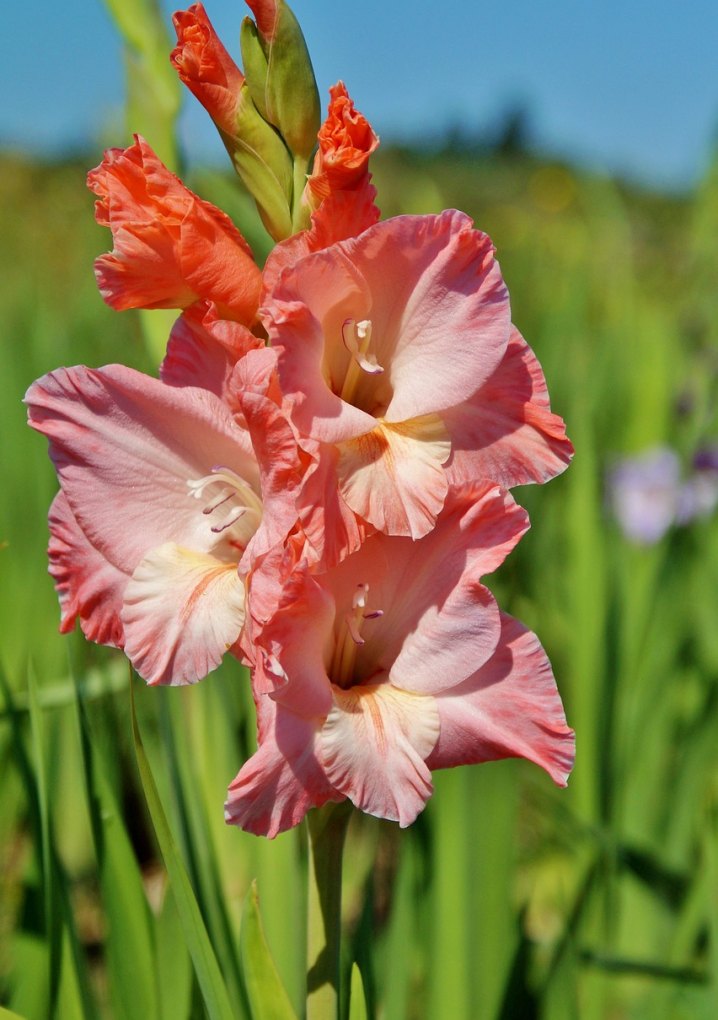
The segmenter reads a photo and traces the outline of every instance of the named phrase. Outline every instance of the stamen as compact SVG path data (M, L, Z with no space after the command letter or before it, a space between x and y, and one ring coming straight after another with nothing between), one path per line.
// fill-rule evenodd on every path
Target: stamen
M343 626L337 638L329 672L332 682L344 688L349 687L354 679L354 674L358 649L366 643L361 631L364 620L377 618L383 615L382 610L363 612L367 608L369 588L368 584L359 584L352 598L352 611L345 614L343 618Z
M212 532L218 534L226 530L237 522L242 517L247 513L247 508L243 507L237 507L228 516L224 523L210 527Z
M249 484L231 469L221 465L216 465L210 474L199 479L188 480L187 485L190 490L190 495L196 499L204 498L206 489L213 485L219 487L219 491L211 497L202 511L203 515L210 516L222 507L226 507L227 512L223 519L213 524L210 529L213 534L222 535L226 532L231 544L243 548L257 529L261 520L262 506L258 497ZM235 527L242 521L241 527Z

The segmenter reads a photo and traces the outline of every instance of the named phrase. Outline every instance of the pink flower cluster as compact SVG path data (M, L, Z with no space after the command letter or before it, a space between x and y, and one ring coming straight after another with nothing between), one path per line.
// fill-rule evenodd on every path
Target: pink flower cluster
M549 662L535 635L501 611L481 579L498 567L528 527L527 515L506 491L517 484L547 481L565 468L573 452L560 418L551 413L543 374L533 352L511 322L508 294L490 240L461 212L380 220L367 164L378 140L341 85L335 85L304 194L307 226L278 243L261 273L246 242L226 215L185 188L140 137L126 150L110 150L89 177L99 222L112 229L114 251L97 259L96 274L103 297L113 308L180 308L157 380L122 366L61 368L37 381L27 393L31 425L47 436L61 488L50 510L50 570L60 596L63 632L79 621L87 639L121 648L148 684L193 684L218 665L227 650L249 666L258 719L258 748L229 787L227 820L268 837L297 824L311 807L348 798L363 811L409 825L431 796L431 770L513 756L530 758L563 785L573 762L573 745ZM174 66L226 133L244 78L220 43L200 3L175 16L178 35ZM273 4L254 2L260 29Z

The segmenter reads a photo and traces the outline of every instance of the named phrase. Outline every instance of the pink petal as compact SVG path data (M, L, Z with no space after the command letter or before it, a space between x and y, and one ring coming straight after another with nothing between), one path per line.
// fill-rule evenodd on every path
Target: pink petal
M321 206L312 215L310 228L283 241L273 249L267 259L263 273L264 294L270 294L284 269L292 265L305 255L328 247L338 241L357 236L378 221L380 213L375 204L376 192L367 175L357 189L346 192L335 192L323 200Z
M191 494L186 482L207 476L215 465L225 465L258 492L258 471L247 433L233 421L228 409L211 393L201 389L172 387L121 366L111 366L98 370L83 368L61 369L42 378L27 393L30 424L50 439L50 451L69 505L89 543L116 568L130 574L148 550L170 541L201 552L218 551L225 558L239 559L239 553L228 548L227 540L212 531L212 518L202 514L202 506Z
M219 664L224 653L237 641L244 621L245 591L235 565L221 562L210 556L167 543L151 551L137 567L125 590L122 618L125 632L125 652L139 674L150 684L191 684L202 678Z
M299 823L309 809L325 803L345 799L329 783L316 757L315 744L319 721L303 719L277 706L268 697L260 697L257 701L260 735L258 750L245 764L229 788L225 811L226 821L253 833L271 838Z
M315 563L318 571L326 570L359 548L366 535L373 530L369 524L357 518L340 494L337 485L337 464L339 456L338 448L327 444L312 444L307 440L304 445L313 458L306 468L297 505L302 527L309 547L305 555Z
M286 268L264 303L263 316L272 344L278 348L280 378L299 431L327 442L340 442L369 431L365 416L384 417L395 424L459 404L489 377L503 356L511 329L508 296L488 237L472 229L471 220L456 211L447 211L440 216L398 217L366 229L359 237L337 243ZM340 398L350 358L342 342L342 328L347 319L372 321L372 353L385 372L380 376L368 375L353 389L350 404Z
M358 552L317 580L332 592L338 621L350 608L358 584L368 585L369 610L383 610L381 618L368 620L362 633L366 643L357 650L355 677L369 680L378 671L386 671L393 686L429 695L462 682L493 654L500 636L499 612L492 594L480 582L481 577L497 568L528 527L527 515L508 495L494 486L485 485L451 491L434 530L419 541L382 535L369 537Z
M319 735L320 753L328 779L336 789L350 798L356 807L370 814L399 822L402 828L412 823L432 793L431 775L425 763L439 736L439 718L435 699L398 690L388 683L376 686L361 685L345 690L333 686L334 705Z
M352 510L379 530L392 535L409 535L416 540L430 531L444 502L448 486L442 465L450 456L451 447L448 435L438 415L428 415L397 425L379 423L370 433L339 445L338 479L341 495Z
M49 571L54 580L61 607L61 632L66 633L72 630L78 617L83 632L88 640L121 648L124 642L121 614L124 589L129 576L109 563L90 543L78 525L64 495L61 491L55 498L49 512L50 541L49 546Z
M236 322L218 318L215 306L203 301L191 306L178 318L171 332L166 356L160 368L160 379L171 386L193 386L206 389L222 398L226 397L229 380L238 361L249 351L263 347L262 342L245 327Z
M460 482L479 477L489 478L505 487L532 482L544 482L563 471L571 459L573 448L566 436L563 419L551 413L545 379L535 356L518 331L514 328L506 354L492 376L472 397L443 415L452 442L452 458L446 469L449 481Z
M437 697L441 726L439 740L428 761L429 768L435 769L510 757L524 757L544 768L558 785L565 786L574 758L574 736L566 721L550 664L536 636L515 619L502 614L502 636L494 656L461 685L443 692Z

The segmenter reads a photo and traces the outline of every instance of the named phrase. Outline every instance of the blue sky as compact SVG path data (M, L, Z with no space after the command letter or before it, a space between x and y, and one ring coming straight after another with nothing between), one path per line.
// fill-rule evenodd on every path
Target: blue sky
M437 134L451 124L463 124L472 132L491 127L512 104L529 108L536 141L549 150L598 168L622 172L657 185L690 185L706 167L718 127L718 4L711 0L551 0L502 0L501 4L469 0L352 0L294 0L294 9L305 31L321 92L342 77L358 105L385 139ZM101 0L28 0L5 10L6 43L0 68L0 141L50 153L71 145L122 142L112 131L120 132L123 77L120 45ZM204 115L189 96L181 130L193 155L217 159L222 149ZM229 50L238 58L238 29L246 10L242 0L205 0L205 6Z

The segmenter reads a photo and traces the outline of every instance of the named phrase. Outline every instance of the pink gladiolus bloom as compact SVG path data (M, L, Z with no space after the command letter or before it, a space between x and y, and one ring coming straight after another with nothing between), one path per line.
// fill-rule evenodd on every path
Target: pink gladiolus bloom
M184 384L177 363L173 386L123 367L61 369L38 380L27 393L30 425L47 436L62 488L51 509L50 569L60 594L63 632L71 629L77 616L88 639L122 647L138 672L151 684L193 683L219 664L223 653L237 644L245 616L244 576L252 558L283 538L294 522L292 481L296 472L296 444L276 405L256 394L236 394L244 422L213 391ZM257 462L249 432L271 444L271 452L263 451L264 469ZM261 496L271 493L273 510L266 514ZM203 375L211 383L211 357ZM249 351L261 358L271 352Z
M473 229L472 220L455 210L436 216L403 216L371 226L358 237L342 241L286 266L265 298L260 313L278 357L278 372L290 415L300 435L335 447L337 484L342 498L355 514L385 533L419 538L430 531L444 503L449 482L485 477L508 486L552 477L565 467L572 453L559 418L550 414L543 376L529 348L511 326L508 296L489 237Z
M312 576L302 560L293 565L289 546L282 567L250 584L250 606L257 597L263 622L253 621L243 639L254 665L254 688L258 711L258 749L230 786L226 812L228 822L270 837L298 823L310 807L348 798L362 811L409 825L432 794L431 770L513 756L525 757L541 766L562 786L573 763L573 734L566 724L550 665L535 636L500 610L478 578L496 569L527 527L526 513L495 485L450 489L435 529L419 541L376 534L334 569Z
M95 266L100 291L105 301L118 311L133 308L186 308L200 299L216 303L222 317L250 325L255 321L261 288L261 275L248 244L226 214L188 190L163 164L144 140L136 135L134 144L126 149L108 149L102 163L88 174L88 185L99 198L95 208L97 222L112 229L114 252L97 258Z

